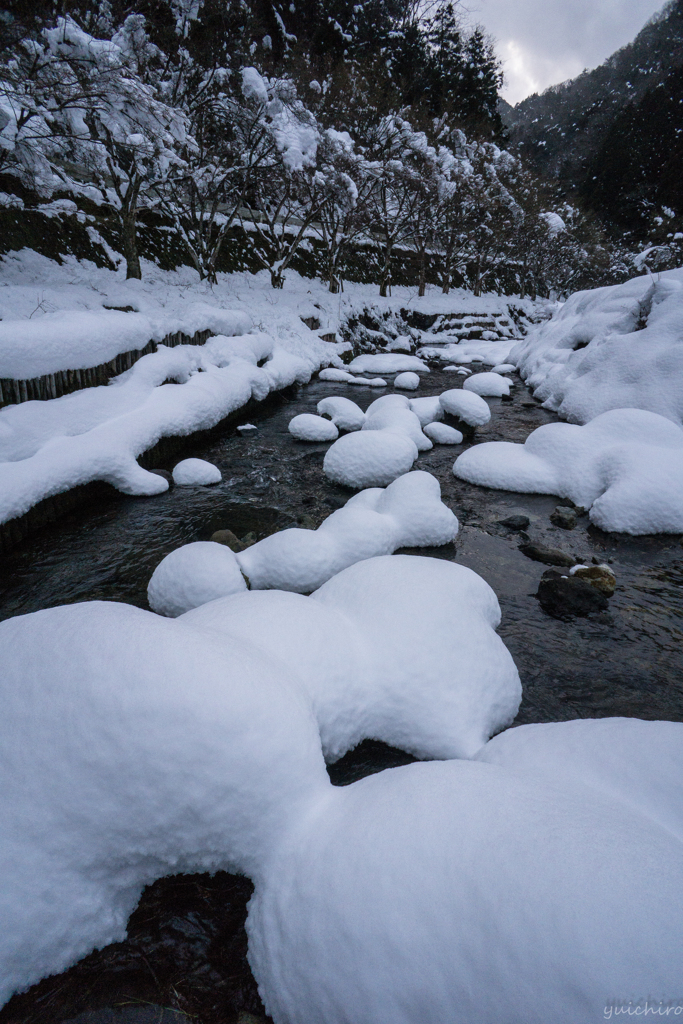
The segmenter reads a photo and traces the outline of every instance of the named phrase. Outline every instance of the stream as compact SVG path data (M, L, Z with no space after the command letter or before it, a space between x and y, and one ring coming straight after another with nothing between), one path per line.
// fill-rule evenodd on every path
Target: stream
M453 560L478 572L495 590L503 612L499 633L518 664L524 696L515 724L610 716L683 721L683 681L680 668L683 633L683 538L674 534L636 538L600 532L582 515L572 531L550 522L558 497L494 491L457 480L452 473L453 460L473 439L460 446L437 446L419 456L414 468L427 470L440 480L443 500L455 511L462 527L454 545L413 552ZM393 388L380 389L317 381L272 398L249 418L259 429L243 436L232 425L184 453L216 464L223 474L223 483L209 488L176 488L152 498L131 498L116 494L83 507L33 536L0 562L0 619L60 604L99 599L123 601L147 608L146 587L154 568L167 553L185 542L209 539L215 530L229 528L240 538L251 532L259 538L293 525L314 528L345 502L351 493L325 480L321 466L328 444L297 443L286 430L289 420L299 412L315 412L318 400L329 395L345 395L364 407ZM252 888L248 880L220 872L215 875L175 876L149 886L130 920L127 941L94 953L62 975L44 980L0 1009L0 1024L153 1024L179 1024L190 1019L203 1024L256 1024L267 1019L246 961L245 910ZM585 562L608 562L618 583L607 611L567 621L549 617L534 596L546 565L526 557L518 548L525 541L563 550ZM493 413L490 423L477 430L474 440L524 441L533 429L558 417L542 408L515 374L511 401L487 399ZM334 784L345 785L376 771L413 761L412 757L376 741L366 741L328 770ZM436 395L461 384L463 377L433 367L414 396ZM515 514L529 518L524 532L501 523Z

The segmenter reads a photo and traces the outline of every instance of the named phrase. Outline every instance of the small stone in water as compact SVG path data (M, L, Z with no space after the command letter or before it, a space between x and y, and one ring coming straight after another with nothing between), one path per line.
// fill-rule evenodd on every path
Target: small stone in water
M513 531L521 531L526 530L530 523L529 517L522 515L513 515L505 519L499 521L499 525L504 526Z
M248 545L244 543L229 529L223 529L214 532L210 539L213 542L222 544L228 547L235 552L239 552L245 549Z
M576 525L577 515L576 510L567 506L557 506L550 517L551 522L558 527L569 530L574 529Z
M530 559L550 565L565 566L569 567L577 564L577 559L561 550L544 546L539 544L529 543L524 543L519 546L519 550Z
M238 425L236 429L242 434L253 432L258 429L256 425L249 423L246 424Z

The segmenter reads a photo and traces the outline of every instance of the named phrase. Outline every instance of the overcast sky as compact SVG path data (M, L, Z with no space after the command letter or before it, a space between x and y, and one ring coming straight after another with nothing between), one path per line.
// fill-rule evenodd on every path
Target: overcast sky
M506 78L503 95L512 105L532 93L575 76L585 68L594 68L621 46L632 40L648 19L664 6L664 0L464 0L472 21L481 23L496 39L498 55L503 59Z

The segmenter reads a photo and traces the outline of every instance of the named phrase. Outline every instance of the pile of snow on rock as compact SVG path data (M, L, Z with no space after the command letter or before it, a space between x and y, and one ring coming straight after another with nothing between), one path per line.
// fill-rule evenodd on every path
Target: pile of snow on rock
M214 599L247 589L247 580L252 590L275 589L308 594L343 569L361 560L394 552L397 548L439 546L453 541L458 531L458 521L454 514L441 500L439 483L432 475L417 470L401 476L385 489L375 488L364 490L350 498L343 507L328 517L317 530L292 528L278 532L237 553L216 542L194 542L176 549L164 558L155 571L148 586L149 607L161 614L175 616Z

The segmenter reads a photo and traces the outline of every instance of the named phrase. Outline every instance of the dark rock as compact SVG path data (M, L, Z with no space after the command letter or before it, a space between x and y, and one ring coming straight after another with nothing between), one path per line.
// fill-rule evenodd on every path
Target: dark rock
M592 613L605 611L609 605L607 597L587 581L576 576L563 575L557 570L552 569L545 571L539 583L537 596L544 611L554 618L566 620L576 617L584 617Z
M548 565L563 566L571 567L576 564L578 560L573 556L566 553L559 549L547 547L539 544L531 543L524 543L519 546L519 550L530 559L541 562Z
M575 528L577 519L577 513L573 507L563 506L557 506L550 517L551 522L560 528L570 530Z
M210 537L210 541L227 546L236 553L242 551L249 545L245 543L236 536L233 531L227 529L223 529L214 532Z
M302 317L300 318L302 321L310 330L315 331L320 329L321 325L320 319L314 315L309 317Z
M508 394L505 394L501 395L501 401L503 402L512 403L513 401L513 395Z
M173 486L173 479L172 475L169 471L162 469L151 469L150 472L161 477L169 482L169 486Z
M590 566L582 566L574 570L573 576L584 580L607 597L612 597L616 586L616 578L613 572L605 565L592 565Z
M529 517L522 515L513 515L503 520L499 520L499 524L513 531L521 531L526 530L530 523Z

